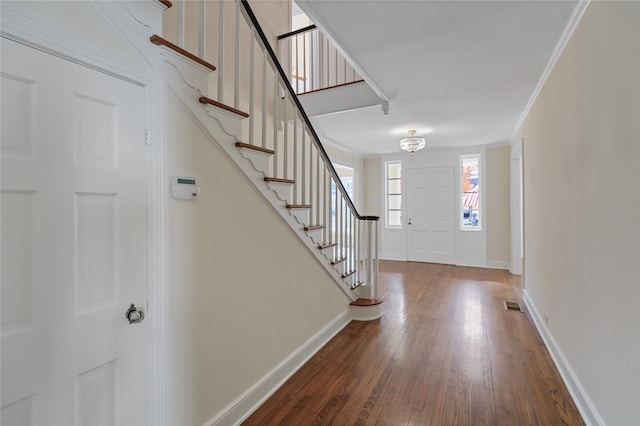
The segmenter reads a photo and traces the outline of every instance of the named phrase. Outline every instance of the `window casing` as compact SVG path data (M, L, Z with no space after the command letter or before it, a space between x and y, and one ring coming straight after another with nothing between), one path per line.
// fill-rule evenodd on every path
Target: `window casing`
M480 159L480 155L468 155L460 157L460 174L461 180L460 203L460 230L480 231L482 229L481 202Z
M402 165L400 161L385 162L385 222L387 228L391 228L402 229Z

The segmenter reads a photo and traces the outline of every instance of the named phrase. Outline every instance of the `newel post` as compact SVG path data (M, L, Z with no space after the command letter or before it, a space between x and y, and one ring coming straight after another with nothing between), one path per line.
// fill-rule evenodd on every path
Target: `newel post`
M365 277L364 284L360 288L359 297L365 299L376 299L378 296L378 269L379 247L379 216L364 216L365 234Z

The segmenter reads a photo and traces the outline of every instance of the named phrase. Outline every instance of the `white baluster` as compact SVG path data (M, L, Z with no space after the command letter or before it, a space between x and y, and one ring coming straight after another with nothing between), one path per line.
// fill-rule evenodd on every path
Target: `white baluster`
M250 50L250 59L249 63L250 71L250 82L249 111L249 143L254 146L254 103L255 81L254 75L255 73L255 60L254 55L255 47L255 28L252 27L251 31Z
M205 49L206 47L205 43L206 39L206 0L200 0L199 9L199 28L198 51L198 55L201 59L205 59L206 51ZM222 67L222 63L218 63L218 73Z
M266 135L267 131L267 55L263 51L262 76L262 117L261 121L262 127L262 131L261 135L262 143L261 142L262 147L266 147L267 139Z
M309 68L308 72L309 90L312 91L316 89L315 84L315 71L314 67L315 61L314 49L315 37L314 35L316 30L312 30L309 34Z
M283 127L284 125L283 134L283 150L282 154L283 160L283 167L284 177L287 178L287 171L288 151L289 129L288 123L289 117L289 103L288 98L284 101L283 109L284 107L283 114ZM295 111L293 111L293 112L295 116Z
M342 58L343 68L343 72L344 76L343 83L347 83L347 63L345 58L343 56Z
M303 129L302 133L301 154L301 158L302 162L301 166L301 204L306 204L306 193L305 189L306 179L306 154L305 156L306 149L306 145L305 141L306 137L306 129L303 124L302 130Z
M320 157L319 153L317 153L316 158L316 170L317 174L316 179L316 202L317 206L316 211L316 224L321 224L320 213L320 201L321 197L320 184Z
M306 48L307 38L307 34L306 32L302 34L303 42L302 49L303 47L303 74L304 72L303 79L304 77L303 84L303 93L308 91L307 86L307 82L308 78L306 64L307 66Z
M338 79L339 74L338 67L338 52L336 48L334 46L335 65L335 85L337 85L339 84Z
M239 93L240 85L240 23L239 19L240 13L240 5L236 3L235 10L235 34L234 47L235 51L234 66L234 108L239 109L239 105L240 97Z
M225 32L224 1L219 1L218 19L218 62L217 66L218 88L218 101L224 104L224 66ZM204 52L204 39L202 41L202 48ZM204 5L200 8L204 11ZM202 5L207 2L201 1ZM201 35L204 37L204 33Z
M300 94L299 85L300 78L299 67L299 54L298 56L299 48L299 38L297 33L295 36L295 71L296 69L295 76L296 87L295 90L296 94Z
M314 194L313 190L314 186L314 167L312 159L313 159L314 146L315 146L312 136L309 133L309 159L308 180L308 184L307 188L308 194L308 204L312 206L309 210L309 221L312 222L314 213Z
M182 48L186 47L185 46L185 17L186 1L183 0L178 3L177 12L177 45Z
M294 135L293 142L293 179L296 183L294 187L294 204L298 204L298 181L299 183L298 176L298 129L297 120L298 114L296 113L293 118Z
M324 203L325 213L325 227L326 225L325 242L329 244L332 240L332 231L331 208L331 190L330 175L326 169L327 165L325 163L325 199Z
M276 153L275 155L279 155L275 147L278 143L278 117L280 97L280 86L278 78L278 73L274 73L273 76L273 148Z

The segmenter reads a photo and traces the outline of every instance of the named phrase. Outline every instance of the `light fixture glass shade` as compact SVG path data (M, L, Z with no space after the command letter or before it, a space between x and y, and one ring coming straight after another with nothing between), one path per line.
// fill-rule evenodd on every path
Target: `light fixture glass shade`
M413 155L415 152L420 150L424 148L426 144L425 138L421 137L415 137L416 130L409 130L409 137L404 138L400 140L400 145L401 149L405 150Z

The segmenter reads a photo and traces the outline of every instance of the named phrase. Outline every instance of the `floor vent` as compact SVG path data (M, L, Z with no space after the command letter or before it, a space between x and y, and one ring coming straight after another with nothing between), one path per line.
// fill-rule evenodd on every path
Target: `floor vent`
M524 312L519 303L515 302L507 301L503 301L505 310L510 310L515 311Z

